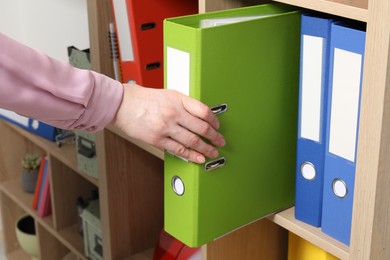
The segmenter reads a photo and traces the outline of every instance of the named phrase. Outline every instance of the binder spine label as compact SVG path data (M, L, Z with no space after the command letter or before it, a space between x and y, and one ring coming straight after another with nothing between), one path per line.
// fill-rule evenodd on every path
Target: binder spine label
M303 40L302 67L302 79L301 114L300 137L308 139L318 142L320 142L321 126L322 89L323 53L324 48L323 46L324 38L319 37L304 35Z
M19 115L16 113L8 110L2 109L0 109L0 115L1 115L15 122L24 126L24 127L28 127L29 125L29 118Z
M166 69L167 81L167 88L178 91L185 95L190 96L190 53L179 50L171 47L167 47L167 65Z
M332 90L332 96L330 122L329 147L329 152L353 162L355 161L355 155L357 140L357 135L360 88L362 68L362 55L341 49L335 48L334 55L333 85Z

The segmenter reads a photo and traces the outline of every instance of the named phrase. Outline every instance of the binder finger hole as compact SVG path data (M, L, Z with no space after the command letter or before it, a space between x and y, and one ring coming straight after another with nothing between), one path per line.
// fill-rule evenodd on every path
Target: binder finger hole
M333 192L337 197L342 198L346 197L346 196L348 192L347 186L346 184L343 180L339 179L334 179L332 183L332 188Z
M172 179L172 187L174 191L177 195L181 196L183 195L185 190L184 183L181 179L180 177L176 176L175 175Z
M301 166L301 173L303 177L307 180L311 180L315 179L316 175L316 171L314 165L312 163L308 162L304 162Z

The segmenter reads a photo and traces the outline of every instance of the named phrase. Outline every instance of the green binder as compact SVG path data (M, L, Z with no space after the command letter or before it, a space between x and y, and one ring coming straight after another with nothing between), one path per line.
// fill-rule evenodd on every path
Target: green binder
M294 198L298 96L300 30L300 12L295 8L280 4L267 4L255 6L167 19L164 23L165 79L166 88L179 90L203 102L211 107L221 108L219 116L221 125L220 130L226 140L226 146L220 149L220 159L208 161L203 165L188 162L166 153L165 158L164 186L165 192L165 228L167 232L191 247L200 246L251 222L293 205ZM219 19L223 25L200 28L200 22L205 19ZM227 18L249 16L253 18L233 23Z

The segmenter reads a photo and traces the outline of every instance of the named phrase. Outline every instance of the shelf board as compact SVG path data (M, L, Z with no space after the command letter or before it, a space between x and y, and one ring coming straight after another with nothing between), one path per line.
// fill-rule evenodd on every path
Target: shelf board
M293 0L295 1L289 0L275 0L275 1L296 6L321 12L343 17L352 19L364 22L367 22L368 18L368 12L367 7L361 6L355 6L344 4L339 2L343 2L343 0L339 0L338 2L333 1L325 0Z
M298 220L294 216L294 207L288 209L269 217L270 220L288 230L294 233L317 246L323 249L333 255L341 259L346 260L349 258L349 247L342 243L327 235L322 232L320 228L315 227Z

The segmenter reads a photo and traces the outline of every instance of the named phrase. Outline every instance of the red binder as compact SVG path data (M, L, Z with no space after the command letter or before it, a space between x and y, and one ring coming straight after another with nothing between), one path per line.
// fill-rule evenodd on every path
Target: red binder
M186 260L190 259L194 260L201 259L201 247L197 247L193 248L187 246L167 233L163 230L162 230L157 244L154 251L153 260Z
M119 54L121 62L122 76L124 83L133 82L146 87L155 88L163 88L163 20L166 18L198 13L198 0L147 0L112 0L117 35L119 48Z

